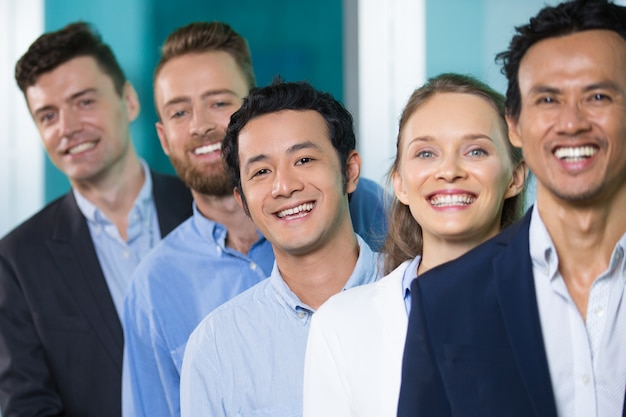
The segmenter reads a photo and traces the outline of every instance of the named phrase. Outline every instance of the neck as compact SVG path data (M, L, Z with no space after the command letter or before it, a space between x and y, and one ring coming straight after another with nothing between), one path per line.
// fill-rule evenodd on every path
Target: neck
M433 268L457 258L463 255L490 237L490 236L480 241L448 241L440 239L435 239L424 235L423 251L421 260L418 267L417 274L420 275Z
M576 205L556 198L537 183L537 207L542 220L556 249L559 261L559 271L583 318L585 318L588 299L592 284L599 275L608 269L611 255L617 243L626 231L626 216L623 211L626 204L626 186L609 201L605 201L600 204Z
M236 250L243 254L247 254L254 243L259 240L259 235L256 227L249 217L245 213L242 207L238 204L233 196L214 196L203 194L192 190L192 194L196 203L198 209L202 215L206 218L222 225L227 229L226 246Z
M283 278L292 291L296 294L301 301L315 309L319 308L329 297L341 291L354 271L359 255L359 245L350 222L349 227L344 227L327 245L305 254L297 255L290 254L274 247L277 265Z
M128 153L123 159L97 178L81 181L71 180L72 186L83 196L102 211L116 226L122 238L127 240L128 216L145 181L145 176L139 159L131 148Z

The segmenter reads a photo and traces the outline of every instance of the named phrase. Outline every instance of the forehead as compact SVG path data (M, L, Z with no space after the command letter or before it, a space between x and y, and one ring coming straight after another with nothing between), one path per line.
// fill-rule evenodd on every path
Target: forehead
M244 75L234 59L229 53L222 51L210 51L208 52L186 54L173 58L163 65L155 80L155 95L161 95L166 100L170 94L176 95L182 93L190 94L206 90L229 89L240 95L247 95L248 87Z
M30 106L33 107L44 102L64 100L75 93L89 88L102 89L110 89L114 91L114 87L112 79L102 70L93 57L85 56L81 56L70 60L58 66L54 69L39 76L35 84L27 88L26 93L27 100Z
M284 110L255 117L246 124L239 134L239 152L241 157L248 153L261 153L268 154L272 152L283 153L296 144L307 141L313 143L320 150L330 150L334 149L330 139L326 122L321 114L313 110Z
M617 32L606 30L589 30L562 36L549 38L541 41L531 47L521 60L518 74L520 90L523 94L529 90L541 86L556 87L581 86L604 81L610 81L626 84L626 75L624 70L626 63L626 43Z
M485 99L473 94L465 93L437 93L416 109L407 121L401 135L403 142L418 137L430 137L435 140L451 139L456 140L470 134L483 134L493 138L494 132L499 132L504 125L494 106Z

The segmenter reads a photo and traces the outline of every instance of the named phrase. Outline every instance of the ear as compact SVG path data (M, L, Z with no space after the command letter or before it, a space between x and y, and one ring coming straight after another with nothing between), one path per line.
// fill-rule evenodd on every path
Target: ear
M164 153L168 156L170 156L170 150L168 141L164 132L164 127L161 121L155 123L157 134L158 137L162 148Z
M350 194L356 190L358 182L360 175L361 164L361 160L360 156L356 150L353 150L349 155L346 162L346 193Z
M395 194L397 199L403 204L408 206L408 197L404 187L403 181L401 175L397 171L393 171L391 175L392 175L392 181Z
M521 161L515 169L512 174L512 178L508 186L504 196L505 199L516 196L523 191L527 175L527 168L525 162Z
M508 132L509 140L513 146L520 148L522 147L521 135L519 131L519 125L518 120L515 120L511 117L507 115L506 120L508 128ZM518 118L519 120L519 115Z
M241 191L237 188L239 187L234 187L233 192L235 199L240 206L241 206L248 217L251 217L248 208L245 198L240 192Z
M134 121L139 114L140 110L140 105L138 97L136 92L133 86L128 81L124 84L123 91L123 99L126 105L127 111L128 121Z

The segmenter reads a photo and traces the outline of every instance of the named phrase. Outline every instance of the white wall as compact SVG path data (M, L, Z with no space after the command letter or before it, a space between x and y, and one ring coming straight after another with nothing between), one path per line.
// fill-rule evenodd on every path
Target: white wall
M22 94L14 81L14 67L17 60L43 30L43 0L0 0L0 237L42 207L44 198L43 183L43 152L39 137L28 111Z
M384 185L386 173L394 158L399 116L413 90L425 81L425 0L344 0L344 52L344 78L346 106L355 117L357 136L357 146L362 158L362 175Z

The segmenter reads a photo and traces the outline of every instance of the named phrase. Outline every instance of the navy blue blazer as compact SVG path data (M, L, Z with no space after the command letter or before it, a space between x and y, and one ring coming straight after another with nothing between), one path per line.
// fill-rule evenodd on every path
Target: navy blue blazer
M121 415L121 395L123 340L123 331L93 245L87 223L71 192L50 204L0 240L0 403L3 417L30 416L54 416L113 417ZM153 194L162 237L192 214L192 197L186 186L176 177L162 175L152 172Z
M456 260L429 271L411 284L412 304L403 360L402 381L398 410L398 417L430 416L557 417L556 408L545 351L536 299L529 245L530 210L523 219L500 234Z

